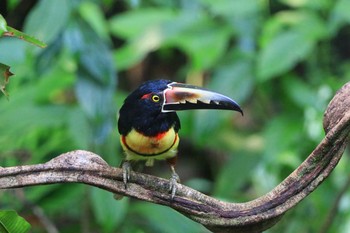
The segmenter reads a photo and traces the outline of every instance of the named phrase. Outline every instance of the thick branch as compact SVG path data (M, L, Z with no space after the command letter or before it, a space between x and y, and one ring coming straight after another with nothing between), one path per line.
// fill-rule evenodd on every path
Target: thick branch
M280 184L264 196L246 203L226 203L207 196L179 183L176 197L172 200L168 192L168 181L160 178L144 174L132 172L130 182L126 190L122 181L122 169L111 167L99 156L90 152L78 150L61 155L45 164L0 168L0 188L4 189L44 184L61 183L82 183L98 187L112 192L163 205L167 205L194 220L202 224L209 229L216 232L261 232L276 223L285 212L293 207L315 189L327 177L337 164L343 153L346 145L350 130L350 85L346 84L337 94L330 104L325 114L324 126L327 134L322 141L302 164Z

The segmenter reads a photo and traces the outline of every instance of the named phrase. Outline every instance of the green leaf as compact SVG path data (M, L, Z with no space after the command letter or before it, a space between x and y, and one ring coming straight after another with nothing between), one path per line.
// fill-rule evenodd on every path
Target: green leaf
M346 0L338 0L340 1L336 1L336 3L334 7L331 12L330 16L329 25L328 24L329 29L332 33L336 33L339 28L345 24L349 24L350 22L350 17L349 10L348 10L350 7L350 1Z
M114 51L113 54L114 60L117 65L119 70L124 70L140 61L145 57L146 53L139 50L135 44L127 44L121 48Z
M114 52L114 57L119 70L127 68L142 60L149 52L159 48L168 39L172 36L176 35L177 31L182 29L183 17L179 17L172 9L159 9L147 8L140 10L132 11L113 17L110 21L110 29L112 33L117 36L122 37L128 40L127 44Z
M7 33L7 23L3 16L0 14L0 36L2 36L6 31Z
M224 166L220 168L219 173L216 179L215 185L214 196L219 196L217 197L238 201L248 201L244 195L242 197L242 189L245 185L249 184L252 177L252 174L248 171L254 171L256 167L259 162L259 155L245 152L241 152L239 155L235 155L231 157L229 161L225 162Z
M105 41L100 38L85 21L80 19L75 22L71 22L64 34L65 40L65 44L71 51L73 53L79 55L79 61L77 65L77 75L78 79L76 85L76 95L79 102L86 115L94 137L94 143L102 143L111 131L112 130L115 117L115 110L113 101L113 97L116 80L116 72L110 51Z
M302 128L303 122L299 120L301 114L295 113L293 114L287 114L281 115L270 120L268 124L265 126L264 133L264 145L267 145L264 151L265 161L271 163L272 166L277 164L275 163L281 163L289 165L291 169L299 163L297 154L299 148L296 147L305 139L300 138L300 132ZM276 167L275 170L280 169L280 167ZM294 156L294 160L290 159ZM282 137L285 140L281 140ZM269 145L275 145L273 146L267 146Z
M234 99L239 103L243 101L251 95L253 88L254 82L253 67L252 63L247 59L243 57L239 57L238 61L223 65L219 66L213 73L213 77L207 87L212 90L220 90L220 93L224 94Z
M114 199L111 193L101 189L93 188L91 198L92 196L92 204L95 216L99 224L103 228L103 232L114 232L117 226L121 224L125 217L127 213L128 203L129 205L129 200L126 198L119 200Z
M0 212L0 232L3 233L24 233L28 232L31 227L29 223L21 217L14 211L10 210L3 210L1 211Z
M72 2L68 0L53 0L49 1L39 1L30 13L28 17L25 22L25 32L32 34L41 39L46 41L47 43L51 43L57 36L66 26L72 9Z
M143 203L135 203L130 211L140 215L136 216L141 216L140 221L145 221L150 229L149 232L162 232L173 233L184 232L199 233L199 232L203 233L210 232L199 224L185 217L179 213L167 207L156 205L149 203L141 202ZM136 220L131 219L134 225Z
M58 184L52 186L54 187L47 188L46 195L41 195L40 200L41 206L46 210L54 212L66 209L68 209L64 211L68 214L73 213L81 213L79 209L75 208L71 208L72 203L80 206L82 201L82 197L84 197L84 186L80 186L76 184ZM34 193L31 195L34 196Z
M112 17L109 23L110 25L110 29L113 35L120 36L124 38L129 39L137 37L141 35L150 28L155 26L159 26L163 23L173 19L177 16L174 10L162 8L146 8L144 9L136 10L132 11Z
M162 47L177 47L187 54L191 59L192 70L196 71L206 69L214 65L217 60L221 57L224 52L228 42L231 30L229 27L220 27L215 23L205 14L194 15L185 11L176 13L168 9L163 11L163 10L154 11L154 9L147 9L118 16L111 20L111 29L113 33L128 39L128 43L124 46L115 52L115 59L120 69L127 68L143 59L148 53Z
M318 104L316 103L320 102L317 100L318 96L317 97L316 91L311 88L308 83L301 81L298 77L292 76L287 76L282 80L284 91L284 93L290 97L292 101L302 109L304 109L308 107L316 108Z
M332 7L333 3L332 1L326 0L280 0L280 2L294 8L298 8L300 7L311 8L317 10L328 10Z
M6 148L10 146L15 147L19 145L26 138L30 138L29 134L36 132L40 129L46 129L56 127L62 127L67 120L69 107L57 104L39 104L36 100L43 101L40 93L46 91L47 85L42 85L42 82L48 82L42 78L41 82L27 84L25 88L13 90L14 93L11 99L11 103L0 101L0 109L2 109L1 116L1 120L7 124L0 124L0 144L4 146L3 150L6 151ZM53 77L52 81L56 83L62 82Z
M109 39L108 24L107 20L106 20L102 10L96 3L88 1L84 1L80 4L79 9L79 11L82 17L85 21L89 23L89 24L97 33L100 37L107 40Z
M200 2L210 8L210 10L214 12L215 14L222 15L232 18L232 14L236 17L240 17L250 15L257 12L261 6L262 2L257 1L235 0L234 1L230 0L218 0L214 1L210 0L200 0Z
M228 43L230 31L223 27L217 27L217 25L214 25L208 21L204 18L202 18L202 22L199 24L192 25L192 27L187 29L187 27L184 32L178 34L174 39L169 39L169 44L173 44L177 46L187 53L191 60L192 70L198 71L210 68L224 53Z
M265 81L275 77L291 69L299 62L307 58L319 40L323 38L326 34L326 28L323 21L314 13L306 11L295 11L297 12L286 11L278 14L267 23L261 38L261 43L262 49L259 54L257 71L259 81Z
M293 31L289 31L279 35L272 40L267 47L262 50L258 61L258 77L260 81L265 81L274 77L292 68L296 63L300 61L312 51L313 45L313 41L306 41L303 35L297 34Z
M29 45L20 40L8 38L0 38L0 62L11 66L11 70L17 75L21 75L23 72L24 74L30 71L31 70L30 66L31 60L26 64L19 68L18 64L24 64L26 61L26 59L30 59L30 55L26 49Z

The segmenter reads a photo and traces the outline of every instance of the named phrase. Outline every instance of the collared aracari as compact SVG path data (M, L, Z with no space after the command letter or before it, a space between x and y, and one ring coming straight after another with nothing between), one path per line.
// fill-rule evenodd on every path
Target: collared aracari
M228 97L196 86L164 80L152 80L144 83L135 90L125 99L124 103L119 112L118 127L121 144L126 156L122 164L123 172L123 180L126 189L128 180L130 179L130 161L137 161L142 160L146 161L146 166L152 166L155 160L167 160L170 166L172 173L169 190L172 199L175 195L177 182L179 182L179 177L175 171L175 167L177 156L177 149L179 142L178 132L180 129L180 121L175 111L194 109L223 109L237 111L243 115L243 111L235 101Z

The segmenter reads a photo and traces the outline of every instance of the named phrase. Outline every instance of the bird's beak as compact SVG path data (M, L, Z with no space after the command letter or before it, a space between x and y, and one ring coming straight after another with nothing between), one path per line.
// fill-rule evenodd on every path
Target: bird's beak
M168 88L163 93L164 97L164 101L163 105L162 112L167 112L183 110L196 109L221 109L237 111L243 115L243 112L239 105L233 100L230 98L221 94L214 92L196 86L175 82L171 82L173 83L168 84Z

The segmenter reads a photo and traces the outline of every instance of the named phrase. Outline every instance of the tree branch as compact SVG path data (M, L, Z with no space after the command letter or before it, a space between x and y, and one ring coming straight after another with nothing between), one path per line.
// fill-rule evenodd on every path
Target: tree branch
M122 181L122 169L111 167L99 156L91 152L79 150L66 153L59 156L44 164L0 168L0 189L15 188L36 185L59 183L82 183L98 187L114 193L132 197L154 203L168 206L203 225L214 232L260 232L272 226L281 218L284 213L293 207L314 190L324 181L337 164L343 153L349 137L350 127L350 82L338 92L329 105L325 114L324 127L327 133L325 137L304 162L300 166L275 188L265 195L252 201L244 203L229 203L214 199L179 183L175 198L171 200L168 190L168 180L140 173L132 172L130 181L126 190Z

